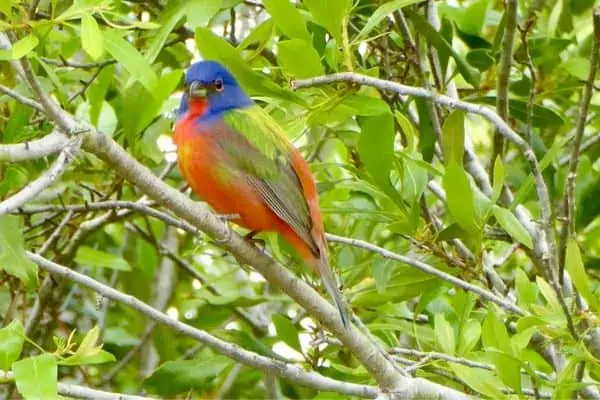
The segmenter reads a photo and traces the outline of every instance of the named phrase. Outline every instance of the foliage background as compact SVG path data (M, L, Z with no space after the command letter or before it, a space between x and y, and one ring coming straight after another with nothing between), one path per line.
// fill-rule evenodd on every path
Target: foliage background
M8 204L60 162L59 147L36 158L25 155L39 138L57 137L61 128L42 100L43 111L22 100L39 96L28 75L18 73L29 62L46 98L111 138L173 188L184 190L169 137L186 67L199 58L220 60L232 70L244 88L274 116L307 158L318 183L333 264L342 282L346 299L378 345L405 372L472 395L488 397L599 397L600 355L598 320L600 261L598 96L594 93L600 23L593 0L526 1L306 0L302 2L218 0L166 1L59 0L3 1L0 5L0 93L0 291L0 381L5 397L49 398L67 394L64 384L115 392L174 398L349 398L348 392L331 393L235 361L149 317L65 279L53 279L33 262L30 251L133 296L174 318L242 348L344 382L383 386L338 335L246 264L242 265L209 237L147 213L149 209L169 211L144 197L145 193L88 147L60 168L62 176L25 204ZM507 141L482 113L464 113L424 99L423 92L400 94L382 80L368 88L341 78L325 85L309 79L338 72L351 72L444 94L497 113L521 141ZM274 235L264 234L267 252L322 293L318 280L298 264L288 245ZM543 175L536 176L522 150L531 147ZM416 260L446 274L433 275L415 267ZM134 211L130 204L142 198L145 206Z

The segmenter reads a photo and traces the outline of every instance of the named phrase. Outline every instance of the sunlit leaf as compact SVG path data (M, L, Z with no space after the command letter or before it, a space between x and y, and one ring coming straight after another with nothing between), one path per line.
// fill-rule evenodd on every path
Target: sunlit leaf
M81 22L81 40L83 49L94 59L98 59L102 56L104 47L103 44L102 33L94 17L87 14L83 14Z
M422 0L394 0L385 3L378 7L369 18L364 26L358 34L354 39L356 41L365 38L377 25L395 11L404 7L420 2Z
M152 93L157 84L158 80L148 61L142 56L134 46L122 37L115 31L111 29L107 29L103 31L103 40L104 48L128 71L132 78L138 81Z
M444 353L452 355L455 353L456 345L456 340L453 327L449 322L445 319L443 314L437 313L434 317L434 327L436 340L438 344Z
M289 75L299 79L322 75L324 70L317 52L308 42L298 39L293 39L279 42L277 58L279 64L285 72Z
M131 267L125 259L119 256L86 246L80 246L75 257L75 262L83 265L127 271L131 270Z
M292 2L285 0L264 0L263 2L267 10L272 17L278 29L287 36L292 39L299 39L309 43L311 42L311 37L307 29L304 18Z
M327 1L315 0L304 0L304 3L312 15L316 22L326 28L331 33L338 43L342 42L341 36L343 19L349 10L352 4L352 0L331 0Z
M14 320L7 326L0 329L0 370L7 371L11 369L13 362L17 360L21 352L24 343L25 335L23 326L19 320Z
M446 172L443 179L443 183L447 198L447 205L454 222L467 232L474 233L478 232L480 228L476 219L474 199L473 192L468 178L463 168L455 162L451 162L446 168Z
M28 358L18 361L13 364L13 369L16 385L19 392L26 400L33 399L58 399L57 370L57 362L53 355L49 354L43 354L41 355Z
M533 241L531 237L527 231L515 216L508 210L504 208L496 206L492 206L492 212L496 219L502 227L515 239L529 248L533 248Z
M565 261L567 271L568 271L575 286L580 293L593 307L597 307L598 298L592 293L590 282L585 270L583 261L579 247L575 239L573 238L568 238Z

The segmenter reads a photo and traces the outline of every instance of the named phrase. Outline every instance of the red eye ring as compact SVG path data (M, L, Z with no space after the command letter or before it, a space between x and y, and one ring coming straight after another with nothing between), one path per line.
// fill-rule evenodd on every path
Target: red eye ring
M214 82L214 86L216 90L216 91L221 92L224 90L224 86L223 81L222 79L216 79Z

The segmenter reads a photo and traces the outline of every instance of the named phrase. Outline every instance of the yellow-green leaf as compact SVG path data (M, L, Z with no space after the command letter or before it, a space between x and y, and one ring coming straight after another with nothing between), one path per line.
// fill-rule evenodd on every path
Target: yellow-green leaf
M104 49L102 35L102 33L94 17L88 14L83 14L81 21L81 40L82 46L86 53L96 60L102 56Z
M571 237L568 241L567 246L565 259L567 271L568 271L575 286L580 293L593 308L597 307L598 298L592 294L590 282L585 270L579 247L575 239Z
M502 160L502 156L498 155L494 163L493 174L493 188L491 202L493 205L497 202L501 194L502 188L504 184L504 166Z
M495 205L492 208L492 212L494 216L504 230L506 230L509 235L521 243L529 248L533 248L533 242L531 237L525 228L521 224L517 218L508 210Z
M453 219L461 228L470 233L477 233L480 229L476 220L474 197L472 189L468 178L462 166L455 162L451 162L447 167L443 180L443 185L447 195L447 206Z
M275 23L276 27L285 35L292 39L300 39L308 43L311 43L311 36L306 26L306 22L304 18L296 8L294 4L288 0L263 0L263 3Z
M91 266L127 271L131 270L131 267L127 261L122 257L86 246L80 246L77 251L75 261L79 264Z
M13 369L16 385L19 392L26 400L50 400L58 398L57 371L57 362L53 355L47 353L37 356L28 358L18 361L13 364Z
M128 71L132 78L139 81L151 94L156 86L158 81L157 77L147 60L141 55L135 47L122 37L115 31L111 29L106 29L103 33L103 40L104 48Z

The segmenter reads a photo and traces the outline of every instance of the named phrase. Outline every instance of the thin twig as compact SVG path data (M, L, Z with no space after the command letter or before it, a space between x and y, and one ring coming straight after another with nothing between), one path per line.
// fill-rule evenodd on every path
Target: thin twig
M325 234L328 242L341 243L368 250L381 255L382 257L394 260L409 265L427 273L435 276L456 286L477 294L483 298L496 304L507 310L520 315L527 315L527 313L514 304L501 298L482 288L471 284L435 268L416 259L398 254L364 241L358 239L348 238L331 234Z
M83 137L76 137L63 149L54 163L51 168L35 180L31 182L21 190L7 199L0 203L0 215L12 212L37 196L46 189L60 177L73 160L75 155L78 151L82 141Z

